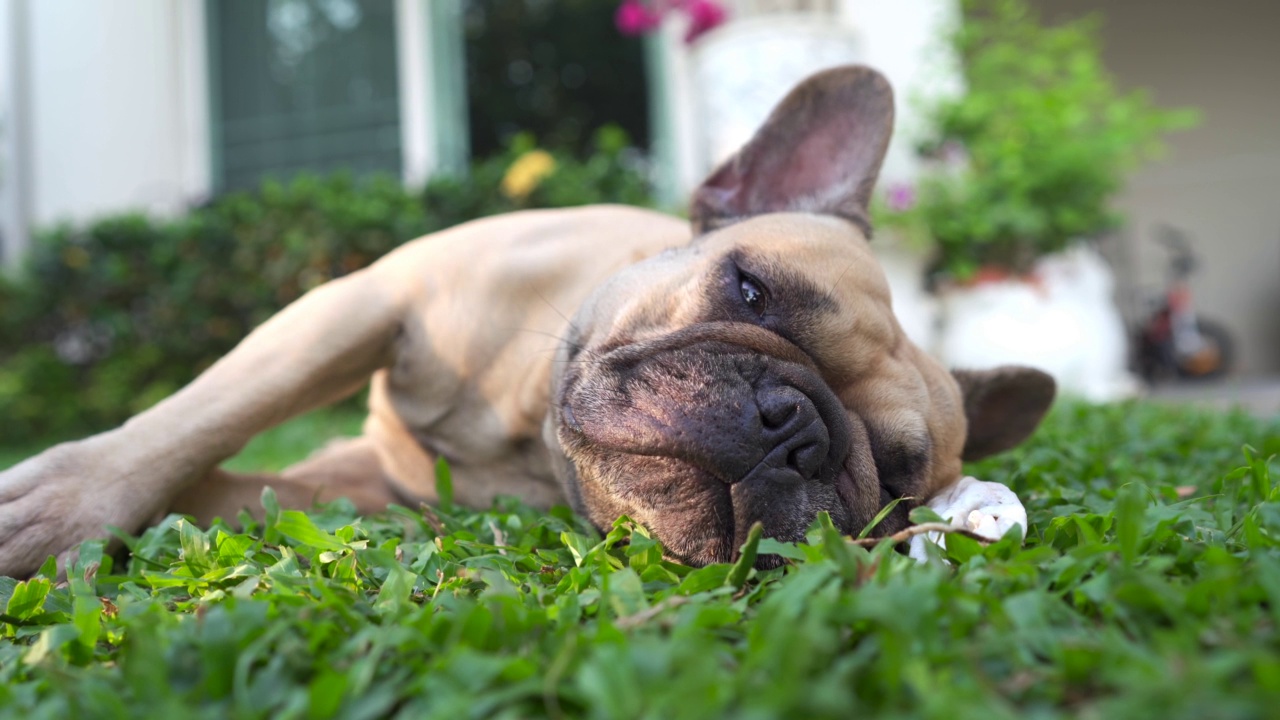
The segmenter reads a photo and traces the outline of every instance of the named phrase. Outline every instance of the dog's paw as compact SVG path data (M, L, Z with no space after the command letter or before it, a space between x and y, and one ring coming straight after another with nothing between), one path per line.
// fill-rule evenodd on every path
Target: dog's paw
M1025 537L1028 524L1026 510L1016 495L1007 487L999 483L980 481L972 477L965 476L929 500L926 505L953 526L963 528L988 539L999 540L1012 527L1017 526L1021 535ZM909 555L922 562L928 557L925 543L931 542L945 548L945 533L928 533L910 538Z
M60 570L74 561L73 550L80 541L108 536L107 527L113 525L129 529L139 526L156 510L140 499L120 490L128 485L128 478L103 461L103 447L108 439L96 439L59 445L0 473L0 575L23 577L35 572L51 554L57 557Z

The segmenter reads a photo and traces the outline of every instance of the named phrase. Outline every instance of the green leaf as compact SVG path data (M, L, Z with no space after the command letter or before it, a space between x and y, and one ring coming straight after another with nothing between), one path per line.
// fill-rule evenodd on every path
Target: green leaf
M74 600L72 618L73 623L79 634L78 640L82 646L89 649L94 649L101 633L101 616L103 608L98 598L93 596L77 595Z
M809 556L801 547L794 543L784 543L772 538L762 538L757 549L760 555L775 555L795 561L805 561Z
M895 508L902 502L908 498L902 497L894 499L890 502L875 515L870 523L863 528L857 535L858 539L866 538L884 519Z
M1249 445L1244 445L1243 452L1247 461L1251 477L1254 502L1263 502L1270 497L1273 489L1271 484L1269 463L1271 458L1263 458L1258 455L1258 451Z
M735 566L728 564L713 564L695 570L684 577L676 589L680 594L689 595L712 590L730 585L728 579Z
M945 554L952 561L958 564L964 564L974 557L982 554L983 549L981 544L977 541L964 535L953 533L946 536Z
M818 517L822 547L825 556L834 562L842 578L851 583L859 583L864 567L871 560L868 552L860 547L849 543L834 525L826 512L821 512Z
M15 586L7 604L5 614L18 620L26 620L39 613L52 587L51 581L44 577L36 577L24 582L20 582Z
M178 522L183 561L191 571L194 577L200 577L208 573L213 566L209 540L205 533L184 519Z
M41 566L35 575L52 580L56 580L58 575L57 558L51 554Z
M263 541L268 544L275 544L279 542L279 531L277 526L281 511L277 497L273 488L266 485L261 492L260 501L265 511L263 526Z
M104 555L105 542L101 540L90 540L81 543L78 549L77 556L72 568L68 569L68 580L75 592L90 594L95 592L98 575L109 575L112 564L110 556Z
M308 699L307 716L313 718L330 718L336 716L348 686L348 676L331 668L323 668L310 684L308 691Z
M763 526L760 522L756 522L750 527L747 538L740 550L740 556L734 564L725 581L726 585L735 588L740 588L744 586L751 572L754 568L763 531Z
M933 523L948 524L947 520L941 517L938 513L928 506L922 505L912 509L909 515L909 519L912 524L918 524Z
M663 549L661 544L637 527L636 531L630 534L629 543L625 552L628 558L628 564L642 574L647 568L658 565L662 560Z
M1144 515L1147 502L1145 488L1135 483L1130 483L1120 489L1117 495L1114 512L1116 527L1116 534L1122 557L1126 565L1132 565L1137 561L1139 544L1142 536Z
M216 549L217 563L223 566L235 566L244 560L247 553L254 548L256 541L248 535L227 535L220 532L217 537Z
M47 662L54 663L50 660L60 655L62 650L67 644L75 642L79 639L78 630L72 625L56 624L42 629L36 640L22 659L23 664L29 666L38 666Z
M563 545L569 549L576 565L580 568L585 561L592 547L592 542L583 536L567 531L560 533L560 538Z
M292 540L299 545L324 550L342 550L348 547L333 535L320 530L306 514L300 511L292 510L284 510L280 512L276 528L280 534Z
M15 579L7 576L0 576L0 606L7 607L8 603L11 598L14 591L20 582Z
M373 607L384 613L397 611L411 604L409 598L413 590L417 576L391 557L386 556L377 564L387 570L387 575L380 588ZM369 557L375 553L380 556L385 556L383 551L373 551L363 557Z
M438 458L435 467L435 485L437 496L438 506L441 512L448 513L453 511L453 490L451 470L448 461L443 457Z
M605 579L605 590L611 607L617 617L623 617L635 614L650 607L645 595L643 585L638 574L632 568L624 568L608 574Z

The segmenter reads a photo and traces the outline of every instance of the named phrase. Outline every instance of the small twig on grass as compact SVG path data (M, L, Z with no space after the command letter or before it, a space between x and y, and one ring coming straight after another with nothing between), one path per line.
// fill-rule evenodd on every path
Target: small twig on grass
M419 509L425 521L439 537L447 534L443 522L433 508L425 503L420 503Z
M932 532L948 534L959 534L986 545L995 541L965 528L935 522L914 525L892 535L871 538L849 539L849 543L864 547L871 547L886 541L897 543L904 542L915 536Z
M617 629L629 629L642 625L665 611L684 604L688 602L688 597L677 595L668 598L645 610L617 619L614 624Z
M508 555L504 547L506 544L506 539L505 535L493 520L489 520L488 525L492 532L494 537L494 545L498 547L498 552L502 555Z

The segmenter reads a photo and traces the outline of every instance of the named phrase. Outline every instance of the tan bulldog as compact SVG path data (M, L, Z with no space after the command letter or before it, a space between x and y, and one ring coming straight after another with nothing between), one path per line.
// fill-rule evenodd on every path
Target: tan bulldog
M1054 398L1053 380L1025 367L952 375L905 337L892 313L888 285L868 245L867 205L893 126L893 95L884 77L865 67L842 67L816 74L787 95L749 144L714 173L693 197L692 224L651 211L614 206L523 212L471 222L406 244L370 267L314 290L276 315L190 385L117 429L51 449L0 474L0 574L27 575L54 553L64 565L75 542L104 536L108 525L134 532L172 510L204 521L256 506L264 484L273 486L284 505L299 507L345 495L364 513L435 497L434 465L441 456L451 464L457 502L481 508L506 493L541 507L564 501L601 528L625 513L651 529L675 559L695 565L732 560L751 523L762 522L767 537L798 541L819 511L827 511L842 531L855 534L895 498L907 498L875 529L878 535L904 528L910 508L936 497L960 497L961 462L1012 447L1030 434ZM277 476L239 476L218 468L258 432L356 392L373 377L364 436L333 444Z

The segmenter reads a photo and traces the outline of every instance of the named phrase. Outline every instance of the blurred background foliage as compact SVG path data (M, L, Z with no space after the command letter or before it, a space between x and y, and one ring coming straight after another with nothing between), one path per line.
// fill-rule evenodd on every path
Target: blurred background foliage
M28 255L23 272L0 280L0 407L5 445L44 441L96 431L115 425L180 388L229 350L255 326L311 288L362 267L407 240L475 218L522 209L561 207L607 202L651 206L646 169L630 149L628 134L614 125L597 129L582 159L569 151L537 149L532 134L517 134L499 154L473 164L466 176L433 178L422 190L405 189L395 178L300 175L286 183L267 181L254 191L230 193L177 219L156 219L133 214L105 218L86 226L61 226L46 232Z
M915 187L889 188L886 207L878 208L878 224L899 228L917 245L932 249L935 268L962 282L986 266L1024 274L1042 256L1065 249L1072 241L1096 236L1121 224L1111 204L1134 168L1163 152L1165 134L1194 125L1198 116L1190 109L1159 109L1143 90L1121 90L1103 64L1097 16L1046 26L1024 0L962 0L965 19L949 40L961 64L966 90L962 95L941 98L928 107L926 138L918 149L927 169Z

